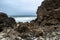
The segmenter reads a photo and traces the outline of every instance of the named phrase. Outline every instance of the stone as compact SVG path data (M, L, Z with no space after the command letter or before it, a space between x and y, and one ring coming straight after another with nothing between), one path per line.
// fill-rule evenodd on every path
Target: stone
M26 26L20 26L22 27L18 27L17 31L21 33L26 32L30 31L28 30L30 29Z
M47 22L47 19L48 21L51 20L52 22L49 23L56 24L57 25L57 24L60 24L60 21L57 21L60 20L60 4L59 4L60 3L60 0L44 0L41 5L41 6L39 6L36 13L37 13L37 18L35 22L38 23L39 25L42 25L43 24L45 25L46 22ZM56 20L56 22L53 21ZM53 19L53 20L52 20ZM45 20L46 20L46 21ZM53 22L53 23L52 22Z
M2 12L0 12L0 32L3 31L4 28L8 27L12 27L13 29L14 25L16 25L15 19L11 17L8 17L8 15Z
M6 13L0 12L0 17L8 17L8 15Z

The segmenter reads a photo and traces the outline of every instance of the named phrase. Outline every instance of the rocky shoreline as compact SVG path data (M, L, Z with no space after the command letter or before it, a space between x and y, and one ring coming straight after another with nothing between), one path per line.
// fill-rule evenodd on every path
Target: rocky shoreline
M24 40L22 39L27 40L59 40L60 36L60 3L59 5L60 1L60 0L44 0L41 5L42 6L39 6L36 13L37 13L37 18L36 19L31 21L30 23L26 22L25 23L19 22L17 23L14 18L10 17L8 17L8 15L6 13L0 12L0 40Z

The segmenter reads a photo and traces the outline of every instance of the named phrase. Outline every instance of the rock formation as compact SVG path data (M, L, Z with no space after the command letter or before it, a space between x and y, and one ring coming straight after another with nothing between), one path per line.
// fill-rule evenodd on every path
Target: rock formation
M2 36L2 37L0 37L0 40L3 40L4 39L4 40L8 40L9 39L9 40L22 40L22 39L25 39L25 40L34 40L34 38L39 38L38 40L41 40L40 37L42 37L43 39L46 39L45 37L49 38L51 37L53 38L60 35L60 4L59 3L60 3L60 0L45 0L42 2L41 6L39 6L36 13L37 13L37 18L35 20L33 20L30 23L27 22L26 23L22 23L22 22L17 23L15 22L14 18L11 17L8 17L8 15L5 14L5 13L0 12L0 36ZM6 36L6 38L4 38ZM3 35L4 35L4 36ZM22 38L22 39L21 38Z
M37 17L36 22L38 22L41 26L43 23L43 25L47 24L51 25L49 24L55 25L56 24L60 24L60 3L59 5L60 1L60 0L44 0L41 5L41 6L38 7L37 13Z
M14 18L9 17L4 13L0 12L0 31L3 31L1 30L7 27L13 27L16 23L14 19Z
M32 33L30 35L32 35L34 37L44 36L45 35L46 36L47 35L48 36L49 33L49 37L51 35L51 36L53 35L52 33L55 32L56 35L56 31L60 31L60 4L59 3L60 3L60 0L44 0L42 3L41 6L39 6L36 13L37 13L37 19L33 20L30 23L18 23L20 28L22 26L22 28L19 29L25 28L23 30L27 31L27 30L29 30L30 33ZM26 32L22 32L23 33L26 34ZM23 27L22 25L24 25ZM26 27L27 26L27 28ZM26 29L28 29L26 30ZM20 32L21 32L21 31ZM55 36L55 35L54 35Z

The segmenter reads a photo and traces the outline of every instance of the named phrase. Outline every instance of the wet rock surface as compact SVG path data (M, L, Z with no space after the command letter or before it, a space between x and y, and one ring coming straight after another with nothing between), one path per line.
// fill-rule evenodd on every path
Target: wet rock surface
M42 6L39 6L36 13L37 13L37 18L36 19L31 21L30 23L26 22L27 23L18 22L20 23L15 22L15 19L11 17L8 17L8 15L2 12L0 12L0 40L50 40L50 38L53 40L58 40L60 37L60 3L59 5L60 1L60 0L44 0L41 5Z

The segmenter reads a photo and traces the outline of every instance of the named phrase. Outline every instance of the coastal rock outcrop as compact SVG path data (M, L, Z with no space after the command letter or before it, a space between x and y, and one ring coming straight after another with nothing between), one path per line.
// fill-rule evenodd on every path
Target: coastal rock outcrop
M56 36L57 35L56 33L57 33L57 30L59 32L60 31L60 4L59 3L60 3L60 0L45 0L42 2L41 6L39 6L36 13L37 13L37 18L35 20L33 20L30 23L27 22L26 23L22 23L20 21L17 26L19 27L16 29L21 34L20 37L25 38L33 36L32 37L40 37L41 36L41 37L45 37L46 36L46 37L52 37L52 36ZM56 34L56 35L53 35L53 33ZM28 34L30 34L28 35ZM23 34L24 34L24 35ZM30 35L30 36L29 36Z
M45 0L42 2L41 6L39 6L36 13L37 13L37 18L35 20L33 20L30 23L27 22L26 23L22 23L22 22L16 23L14 18L11 17L8 17L8 15L5 14L6 13L0 12L0 40L3 40L4 39L4 40L8 40L9 39L9 40L22 40L22 39L25 39L25 40L33 40L37 38L37 40L44 40L45 39L47 40L47 39L50 39L51 38L53 40L53 39L58 40L60 34L60 4L59 3L60 3L60 0ZM4 31L2 32L2 31ZM41 38L43 38L41 39ZM5 36L6 36L6 37ZM4 38L5 37L5 38ZM55 39L56 38L56 39Z
M9 27L13 27L16 23L14 18L10 17L8 17L8 15L2 12L0 12L0 30L1 32L4 28Z
M38 7L37 12L37 19L34 21L40 25L41 25L44 24L42 25L49 24L53 25L60 24L60 3L59 5L60 1L60 0L44 0L41 5L41 6Z

